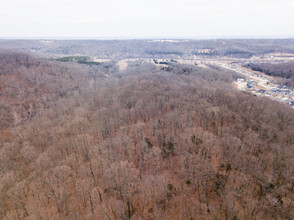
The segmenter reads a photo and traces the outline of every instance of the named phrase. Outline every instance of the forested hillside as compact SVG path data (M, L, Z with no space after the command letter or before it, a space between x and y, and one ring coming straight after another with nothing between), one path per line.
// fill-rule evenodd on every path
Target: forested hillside
M285 83L290 86L293 87L294 87L294 61L288 61L290 62L276 64L266 63L252 64L254 63L247 64L246 66L254 70L266 73L268 75L280 77L285 78Z
M64 97L68 95L68 93L78 90L91 78L102 77L106 77L97 71L98 67L91 67L84 65L77 65L74 63L61 63L35 57L24 53L10 52L3 52L0 52L0 130L9 128L9 127L20 124L24 121L31 118L40 111L48 108L60 97Z
M293 175L294 167L294 111L289 107L269 99L256 97L240 92L231 86L232 81L238 77L235 73L218 68L202 68L190 65L188 71L183 71L187 66L177 64L171 69L165 69L151 64L131 63L125 71L119 71L112 63L95 66L72 63L63 63L41 59L25 54L12 54L2 53L0 58L1 102L0 177L0 219L190 219L294 219L294 183ZM23 123L14 118L14 111Z
M56 56L71 55L77 55L86 54L89 56L98 56L101 58L114 58L118 59L127 58L163 58L188 57L192 55L195 55L203 57L215 57L224 56L234 58L249 58L255 55L279 52L290 53L294 53L294 39L234 39L196 40L191 39L183 40L154 40L150 39L148 40L0 40L0 48L7 49L14 48L25 52L32 51L39 54L48 54Z

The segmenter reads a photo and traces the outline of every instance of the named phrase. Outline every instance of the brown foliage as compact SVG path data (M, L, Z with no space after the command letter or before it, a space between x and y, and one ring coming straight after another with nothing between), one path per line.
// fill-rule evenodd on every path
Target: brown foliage
M132 65L124 75L113 72L109 78L97 77L92 79L91 87L84 83L79 90L60 97L50 107L23 124L13 128L11 137L2 139L0 149L0 219L6 219L249 219L292 219L294 214L293 203L294 114L292 109L279 103L241 93L230 87L231 73L218 70L204 70L194 66L187 75L163 71L148 65Z

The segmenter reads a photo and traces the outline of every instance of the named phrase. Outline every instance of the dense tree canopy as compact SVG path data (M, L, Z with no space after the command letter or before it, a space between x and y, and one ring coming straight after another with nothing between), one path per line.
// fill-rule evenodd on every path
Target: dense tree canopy
M102 66L88 66L80 64L67 64L39 59L23 54L1 54L1 80L5 86L1 93L1 111L13 118L6 120L1 118L0 147L0 219L294 219L294 181L293 177L294 165L294 112L290 107L266 98L260 98L235 90L230 83L238 77L235 73L225 70L176 64L172 69L166 69L150 64L135 62L125 70L119 72L112 63ZM27 119L17 124L12 112L21 114L16 105L23 109L26 102L33 103L34 110ZM37 103L47 104L49 98L50 104L35 114ZM9 95L17 98L13 105L7 104ZM6 80L14 76L12 81ZM31 92L32 88L39 92Z

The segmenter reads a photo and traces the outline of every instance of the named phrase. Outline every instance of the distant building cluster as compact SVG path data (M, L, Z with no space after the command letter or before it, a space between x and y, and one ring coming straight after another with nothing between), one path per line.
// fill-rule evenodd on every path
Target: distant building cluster
M284 85L285 84L278 85L270 81L267 76L249 71L245 69L238 68L238 64L235 63L231 65L227 65L225 66L239 73L241 73L249 77L249 79L241 78L237 78L237 83L244 84L245 87L254 94L260 94L274 98L282 101L285 102L291 106L294 106L294 88ZM259 82L259 78L264 83L260 84ZM255 80L257 81L253 80L252 79L257 79Z
M293 107L294 107L294 100L286 100L286 103Z
M247 88L251 89L255 87L258 83L255 81L251 80L247 82Z
M201 54L209 54L213 53L213 49L200 49L196 51L198 52L196 53Z

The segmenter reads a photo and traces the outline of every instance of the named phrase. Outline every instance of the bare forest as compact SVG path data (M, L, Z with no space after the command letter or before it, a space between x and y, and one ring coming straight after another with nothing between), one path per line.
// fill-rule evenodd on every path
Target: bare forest
M171 48L164 44L157 46L143 41L144 47L138 47L142 42L135 41L99 42L92 47L87 46L88 42L68 42L56 42L54 47L41 45L33 41L25 42L1 41L0 66L0 219L54 219L58 220L101 219L133 220L154 219L225 219L229 220L246 219L294 219L294 110L288 106L264 97L257 97L238 90L232 86L232 82L241 77L238 73L211 65L207 68L175 62L168 66L145 62L141 59L130 62L124 70L117 65L119 58L165 57L176 59L190 54L203 57L220 56L239 58L272 51L275 45L269 41L258 41L247 42L225 40L228 45L213 41L174 43ZM58 58L70 55L98 56L101 50L101 58L110 58L105 62L88 61L83 63L73 61L61 62ZM285 47L286 43L275 40L279 50L294 50L293 46ZM206 54L198 49L210 47L219 52ZM275 74L282 77L289 72L287 66ZM80 55L72 51L81 49ZM275 67L267 66L262 69Z

